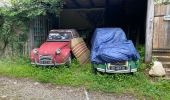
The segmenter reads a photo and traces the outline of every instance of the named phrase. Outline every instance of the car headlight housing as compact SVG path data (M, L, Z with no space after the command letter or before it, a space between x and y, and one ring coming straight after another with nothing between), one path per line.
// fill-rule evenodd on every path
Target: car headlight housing
M58 56L61 52L61 49L59 48L57 50L56 48L56 53Z
M33 53L36 54L38 54L38 50L37 49L33 49Z

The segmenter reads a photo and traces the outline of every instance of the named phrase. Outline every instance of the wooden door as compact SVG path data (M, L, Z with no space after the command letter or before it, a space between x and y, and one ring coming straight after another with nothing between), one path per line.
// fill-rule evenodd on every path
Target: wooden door
M152 42L153 36L153 25L154 11L154 0L148 0L147 8L147 12L146 25L146 36L145 51L145 62L151 62L152 56L152 44L153 40Z
M161 4L163 5L155 5L154 23L154 27L153 42L153 49L159 50L164 49L170 49L170 5L165 5Z

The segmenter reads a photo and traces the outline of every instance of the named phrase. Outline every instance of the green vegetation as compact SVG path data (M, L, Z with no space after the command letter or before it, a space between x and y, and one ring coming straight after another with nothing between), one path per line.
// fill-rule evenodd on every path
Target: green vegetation
M170 2L170 0L154 0L155 4L169 4Z
M91 66L89 65L81 66L76 62L78 61L74 60L70 68L66 68L65 66L53 67L45 68L47 67L38 67L32 66L29 64L29 60L25 59L21 59L15 60L16 58L12 60L0 60L0 74L1 76L5 76L19 78L29 78L40 82L56 84L57 85L61 85L77 87L82 87L82 86L91 91L100 91L104 92L115 93L119 95L124 94L128 94L133 95L139 98L141 98L145 97L148 99L170 100L170 82L157 78L152 79L143 72L138 72L133 75L123 74L112 74L110 75L106 74L102 75L100 74L94 75L91 71Z
M61 0L9 0L10 2L10 4L6 6L2 7L0 7L0 56L3 56L8 47L9 50L8 51L12 52L11 56L12 55L16 54L17 55L20 54L21 52L21 47L27 42L28 38L28 32L29 25L31 20L38 16L45 16L50 13L50 14L54 14L57 16L60 12L63 6L63 1Z
M40 66L40 67L31 66L29 60L24 58L13 58L0 60L0 75L3 76L13 77L20 78L29 78L41 82L48 83L52 83L58 85L63 85L77 87L84 86L86 89L94 91L100 91L114 93L121 95L123 93L133 95L139 98L145 97L148 99L153 99L170 100L170 82L159 78L151 78L145 74L146 64L142 63L144 58L144 50L143 46L139 46L139 52L141 56L141 65L139 71L133 75L123 74L112 74L110 75L106 74L102 75L100 74L94 75L91 71L91 66L89 65L80 66L76 60L74 60L70 68L64 66L54 67L48 67L48 68ZM26 42L27 40L28 27L30 19L40 15L45 15L48 13L52 13L59 14L62 7L62 0L12 0L10 8L0 8L0 57L4 52L6 47L9 46L18 50L20 49L16 48L21 46L18 43L18 38L22 35L23 42Z

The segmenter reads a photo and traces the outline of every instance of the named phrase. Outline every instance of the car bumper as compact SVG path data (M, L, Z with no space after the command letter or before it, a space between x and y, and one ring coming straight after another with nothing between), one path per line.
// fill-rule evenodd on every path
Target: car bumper
M39 60L35 59L31 62L32 65L45 66L54 66L63 65L67 64L67 63L69 59L64 60L63 62L59 63L55 60L54 59L53 61L51 56L46 56L42 57L47 59L43 60L40 60L40 57ZM50 59L50 60L49 61L49 59Z
M58 63L54 62L56 63L46 64L42 64L37 62L33 63L35 62L30 63L33 65L44 66L52 66L65 65L66 63L67 62L62 63Z
M134 73L132 72L137 72L137 68L130 69L126 70L117 70L119 71L105 69L99 68L97 68L97 72L98 71L105 73L132 73L130 72Z
M35 63L31 63L32 65L45 66L56 66L61 65L65 65L67 63L61 63L49 64L45 64Z

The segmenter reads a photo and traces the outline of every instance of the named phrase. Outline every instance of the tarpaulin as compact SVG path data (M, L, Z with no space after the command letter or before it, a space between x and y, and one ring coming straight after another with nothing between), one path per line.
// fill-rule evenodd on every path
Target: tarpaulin
M92 43L91 56L91 62L94 63L109 63L122 61L133 60L135 61L139 59L139 54L136 50L131 40L127 40L126 36L124 32L121 28L97 28L94 33L92 38L91 45Z

